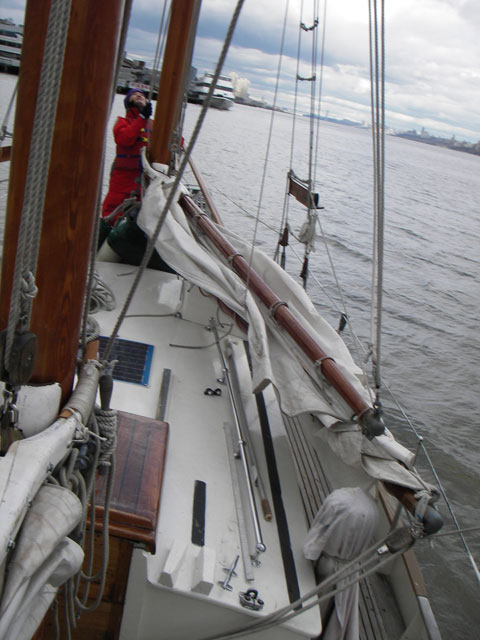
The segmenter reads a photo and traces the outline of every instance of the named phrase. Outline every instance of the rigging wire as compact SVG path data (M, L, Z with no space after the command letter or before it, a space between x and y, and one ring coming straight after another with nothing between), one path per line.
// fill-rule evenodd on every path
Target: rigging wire
M374 166L374 258L372 276L372 289L376 295L372 297L372 341L374 348L373 374L377 393L377 404L379 400L381 385L381 344L383 303L384 225L384 174L385 160L384 156L385 138L385 38L384 13L384 0L380 0L380 10L377 0L369 0L369 26L371 93L372 127L372 135ZM376 311L376 319L373 318Z
M156 85L160 75L160 61L165 47L167 30L166 30L165 26L169 21L169 17L165 23L165 19L167 6L167 0L164 1L160 25L159 27L156 48L154 57L153 68L148 99L151 101L153 93L153 90ZM169 10L169 16L171 11L171 4Z
M325 55L327 11L328 0L324 0L323 11L323 19L321 43L320 64L318 91L318 116L316 124L316 139L315 158L313 179L314 185L314 189L315 191L316 179L316 175L318 163L320 132L321 112L323 93L324 63Z
M336 572L311 589L295 601L245 625L230 632L222 632L201 640L228 640L250 634L282 624L294 617L298 616L348 588L356 584L373 573L377 573L381 567L392 562L406 551L414 543L414 537L400 545L395 549L389 549L389 553L383 553L384 545L388 545L388 539L396 533L389 532L381 541L376 542L352 560L347 561L338 568ZM321 596L320 595L328 586L329 590ZM312 602L305 604L313 598Z
M286 5L280 46L279 59L277 70L273 105L272 106L270 122L264 161L259 197L253 235L248 263L249 267L251 267L258 229L260 214L263 202L263 194L266 178L266 173L268 165L272 137L273 127L275 116L279 87L279 83L282 64L289 4L289 0L286 0ZM250 269L249 268L246 284L244 302L246 307L246 298L249 288Z

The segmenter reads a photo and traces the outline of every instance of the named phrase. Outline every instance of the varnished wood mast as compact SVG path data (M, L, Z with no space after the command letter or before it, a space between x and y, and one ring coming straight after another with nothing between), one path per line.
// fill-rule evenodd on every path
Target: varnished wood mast
M193 50L193 44L201 2L200 0L175 0L171 6L170 22L158 92L158 99L154 118L149 150L150 161L169 165L171 160L171 145L173 141L173 135L177 129L184 95L190 75L191 61Z
M59 382L62 386L64 398L71 390L74 374L90 247L95 218L99 213L96 205L99 192L104 145L107 128L118 48L124 12L128 12L132 0L112 0L106 3L95 0L72 0L72 5L55 127L49 175L44 208L44 216L36 281L39 291L33 306L31 329L38 337L38 347L33 378L36 382ZM0 329L7 326L17 241L44 44L47 29L50 1L28 0L26 8L24 34L15 123L3 258L0 304Z

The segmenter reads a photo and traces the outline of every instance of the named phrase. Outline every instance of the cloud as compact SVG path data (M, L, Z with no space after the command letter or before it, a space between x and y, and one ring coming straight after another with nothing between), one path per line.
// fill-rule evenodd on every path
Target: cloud
M394 127L427 128L434 134L464 136L475 141L480 139L480 118L477 107L480 101L480 40L477 33L480 20L480 3L476 0L403 0L386 3L386 107L389 124ZM323 110L328 109L333 116L362 120L367 117L370 92L368 43L369 35L367 3L356 0L338 0L328 2L323 77ZM251 95L273 101L286 2L278 0L246 0L234 36L224 67L225 74L233 72L249 81ZM215 67L230 20L234 5L233 0L203 0L194 55L194 64L201 71L212 71ZM134 0L126 48L130 56L153 62L163 7L157 0ZM290 0L278 101L283 106L293 106L297 65L296 58L299 41L298 23L313 24L314 15L300 16L301 0ZM309 42L314 32L301 32L299 74L305 77L311 74ZM1 15L23 22L24 0L4 0ZM309 87L304 83L300 88L299 104L302 109L309 109ZM320 40L323 28L323 7L320 8L320 24L316 34Z

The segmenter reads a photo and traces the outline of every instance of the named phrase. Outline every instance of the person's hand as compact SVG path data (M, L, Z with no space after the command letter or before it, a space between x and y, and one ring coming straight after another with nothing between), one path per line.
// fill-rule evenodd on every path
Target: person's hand
M147 119L151 116L152 112L152 107L151 102L146 102L146 103L140 110L141 115L146 119Z

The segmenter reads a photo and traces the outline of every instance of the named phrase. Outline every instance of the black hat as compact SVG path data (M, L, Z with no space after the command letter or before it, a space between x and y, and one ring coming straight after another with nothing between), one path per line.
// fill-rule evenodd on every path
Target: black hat
M129 110L130 106L130 98L133 93L140 93L144 95L145 95L144 91L140 89L136 88L131 88L127 93L124 100L125 109Z

